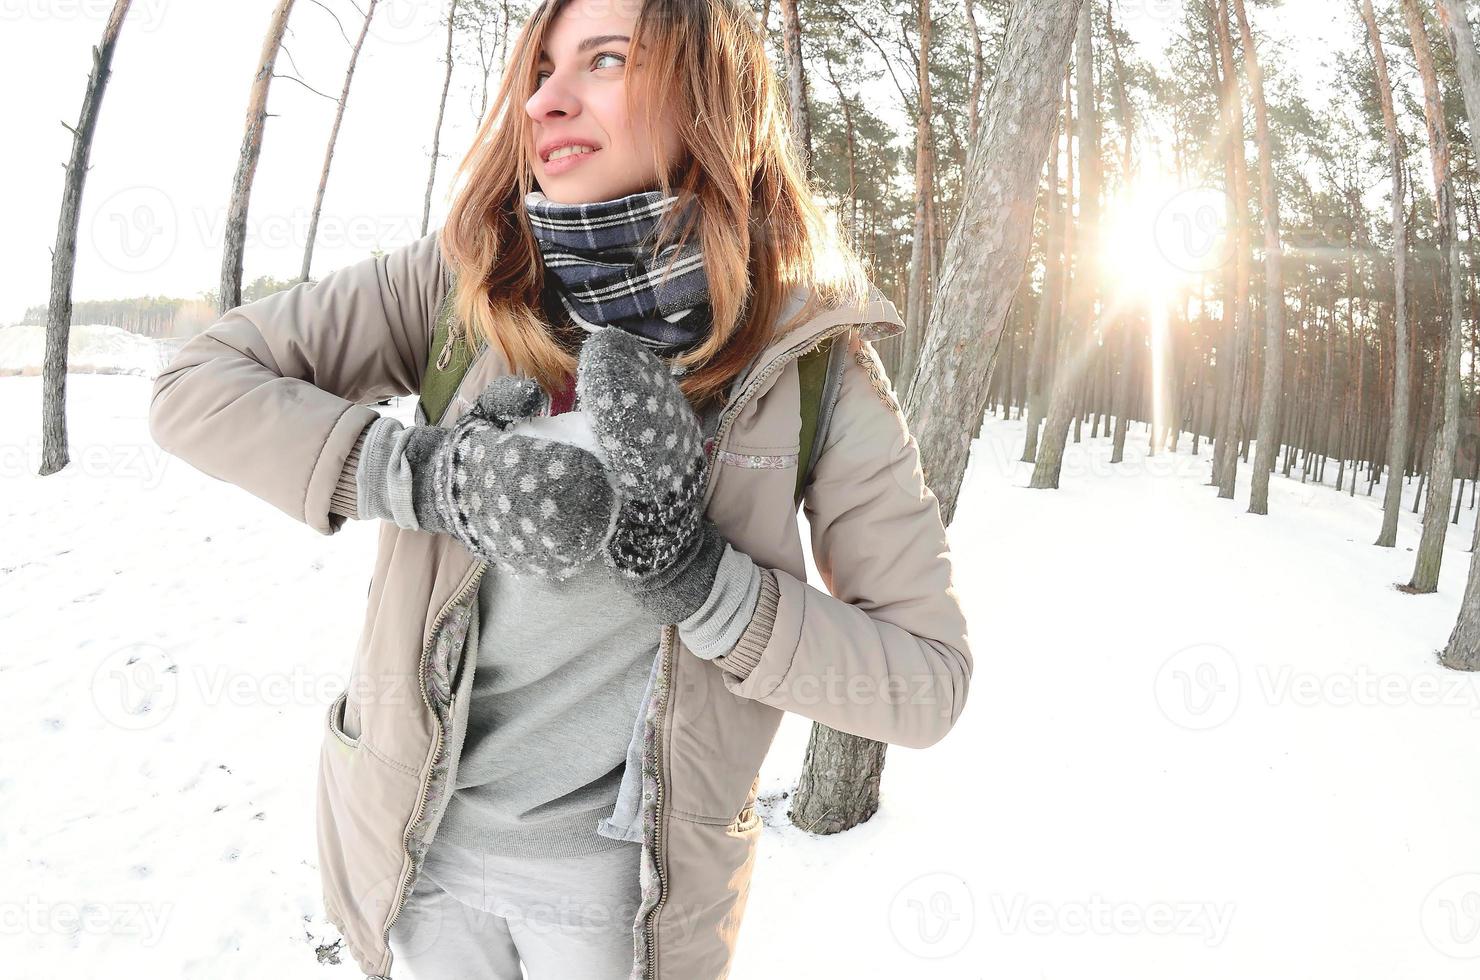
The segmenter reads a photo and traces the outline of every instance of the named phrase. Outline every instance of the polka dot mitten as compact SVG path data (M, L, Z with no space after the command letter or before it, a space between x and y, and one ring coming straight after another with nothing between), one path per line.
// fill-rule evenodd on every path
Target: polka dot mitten
M600 555L621 582L666 623L682 622L700 607L713 586L726 542L716 525L703 514L702 502L709 466L704 449L701 423L667 365L633 334L608 325L586 337L578 363L576 386L576 410L587 413L619 496L615 526Z
M452 535L474 554L509 572L568 578L596 556L614 528L617 495L610 477L596 456L578 445L507 431L512 425L544 412L550 399L534 379L510 374L491 381L473 408L450 427L418 426L409 429L404 454L412 472L412 500L420 528Z

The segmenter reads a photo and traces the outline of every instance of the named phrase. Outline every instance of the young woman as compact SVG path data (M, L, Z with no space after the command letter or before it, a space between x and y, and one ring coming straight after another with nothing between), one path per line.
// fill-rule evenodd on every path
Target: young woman
M493 110L458 172L466 177L445 227L411 245L230 311L182 349L154 385L149 427L159 445L211 475L237 484L327 535L352 518L379 519L379 547L348 687L329 708L320 760L317 837L326 911L366 976L519 978L651 978L706 980L729 974L758 842L757 774L784 710L887 743L925 748L949 731L963 710L973 663L938 506L871 342L903 330L898 314L826 228L793 153L760 31L743 0L545 0L519 36ZM793 497L800 444L798 357L831 337L847 347L835 405L805 497L813 556L829 592L808 585ZM470 359L454 395L428 417L425 370ZM369 402L421 393L413 426L376 414ZM580 421L571 439L541 435L543 424ZM443 312L456 329L445 343L432 343Z

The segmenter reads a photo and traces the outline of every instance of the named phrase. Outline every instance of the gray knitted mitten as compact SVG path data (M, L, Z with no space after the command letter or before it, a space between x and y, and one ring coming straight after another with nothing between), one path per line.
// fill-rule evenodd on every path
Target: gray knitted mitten
M703 603L713 585L726 541L715 524L704 515L701 503L709 472L700 422L667 365L634 335L609 325L586 337L578 363L575 408L587 412L620 495L616 523L601 556L621 582L665 622L675 623L687 618Z
M609 476L596 456L580 446L503 431L516 422L546 412L549 396L532 378L508 374L490 383L471 410L451 427L418 426L412 429L404 452L413 474L413 504L420 527L454 536L471 552L509 572L568 578L597 555L615 523L617 496Z

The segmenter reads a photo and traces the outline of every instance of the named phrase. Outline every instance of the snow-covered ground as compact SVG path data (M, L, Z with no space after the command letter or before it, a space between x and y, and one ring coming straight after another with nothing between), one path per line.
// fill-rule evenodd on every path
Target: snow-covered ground
M1021 423L989 419L978 442L951 536L977 664L966 714L947 738L929 750L890 749L880 812L866 825L834 838L813 838L786 823L783 800L769 810L734 978L1292 978L1473 978L1480 952L1480 682L1437 666L1464 585L1472 512L1453 530L1439 594L1404 596L1418 524L1405 508L1398 550L1374 549L1381 500L1276 478L1268 519L1245 515L1248 466L1235 504L1205 485L1207 454L1146 457L1144 428L1133 428L1125 464L1108 466L1109 440L1070 447L1061 492L1028 491ZM314 949L334 936L320 912L313 830L313 787L325 708L344 682L362 614L376 532L365 522L326 537L157 449L147 434L149 377L81 375L68 379L71 466L38 479L40 378L0 377L0 858L0 977L351 978L351 963L319 964ZM810 724L790 715L762 772L767 800L791 786ZM409 420L411 399L388 410Z
M153 378L164 365L177 343L150 338L112 325L91 324L71 326L67 345L69 373L131 374ZM40 325L13 325L0 327L0 375L33 375L41 373L45 350L45 327Z

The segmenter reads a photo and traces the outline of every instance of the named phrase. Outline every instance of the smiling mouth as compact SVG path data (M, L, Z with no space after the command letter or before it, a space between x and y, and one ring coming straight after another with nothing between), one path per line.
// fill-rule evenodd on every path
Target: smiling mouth
M579 144L573 144L555 149L543 161L547 163L551 163L567 157L589 155L598 151L597 147L584 146Z

